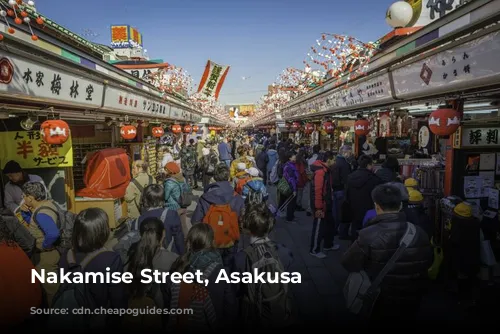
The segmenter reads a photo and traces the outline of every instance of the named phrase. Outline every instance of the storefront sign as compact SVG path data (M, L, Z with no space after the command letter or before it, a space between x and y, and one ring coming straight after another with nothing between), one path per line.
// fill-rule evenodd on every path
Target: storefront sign
M413 98L449 92L454 92L460 89L497 83L500 77L500 63L497 58L500 51L500 32L495 32L477 39L438 53L432 56L393 71L395 93L398 98Z
M486 127L479 127L475 128L462 128L461 135L462 139L461 144L461 148L487 147L500 147L499 135L500 133L500 127L494 127L490 128Z
M44 142L39 131L32 131L0 132L0 160L2 169L8 161L13 160L17 161L22 167L27 169L34 168L40 168L73 167L73 159L72 142L71 137L60 147L54 147Z
M166 118L170 118L170 107L168 104L147 98L143 96L129 93L113 87L107 87L105 96L104 109L110 109L119 111L123 113L128 113L131 115L136 114Z
M0 52L0 72L11 75L11 80L3 80L0 84L0 93L6 93L14 95L20 95L52 101L63 102L68 105L79 105L93 107L100 107L102 102L103 90L103 85L95 81L84 79L68 72L23 58L16 55L11 55L4 52Z

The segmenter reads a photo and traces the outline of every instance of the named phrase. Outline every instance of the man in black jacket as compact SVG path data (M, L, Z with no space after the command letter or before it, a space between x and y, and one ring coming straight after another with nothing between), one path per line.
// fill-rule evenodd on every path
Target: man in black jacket
M358 169L349 175L347 183L347 190L346 197L349 203L352 217L351 228L351 237L354 241L357 237L357 231L362 228L362 223L365 216L366 212L374 208L374 205L371 197L371 193L375 187L381 184L383 182L372 172L373 162L369 156L363 155L358 160Z
M365 271L373 282L395 252L407 228L407 220L404 212L400 212L402 205L400 189L387 183L373 189L372 195L377 215L365 228L359 231L359 236L344 255L341 261L345 269L350 272ZM394 266L384 278L380 286L381 291L371 315L373 320L386 320L390 318L404 324L403 320L412 320L419 310L421 298L425 291L428 278L427 272L433 261L433 251L428 236L420 227L416 225L416 234L412 242L396 262Z

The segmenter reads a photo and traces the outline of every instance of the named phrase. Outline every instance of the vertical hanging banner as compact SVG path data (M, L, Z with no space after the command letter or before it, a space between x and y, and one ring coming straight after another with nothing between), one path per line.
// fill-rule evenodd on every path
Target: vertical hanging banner
M198 93L200 93L208 97L214 97L217 101L221 90L221 89L226 77L229 70L230 66L224 65L220 65L208 60L207 64L198 89Z

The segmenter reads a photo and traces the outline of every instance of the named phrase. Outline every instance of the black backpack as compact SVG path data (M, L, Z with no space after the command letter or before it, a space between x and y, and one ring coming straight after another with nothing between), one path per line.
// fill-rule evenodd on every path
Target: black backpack
M98 307L89 289L89 286L83 282L79 283L72 282L68 283L65 282L60 285L58 290L53 299L51 307L55 309L66 309L68 313L63 315L59 314L51 314L48 320L49 328L53 329L57 332L62 329L69 330L72 332L86 332L92 329L104 328L106 320L106 315L90 315L88 310L93 311ZM68 268L66 272L77 273L84 273L87 265L98 255L109 250L102 248L86 255L86 257L79 263L76 262L74 251L70 249L67 254ZM84 309L88 311L80 313L73 311L79 309ZM69 276L73 279L73 274Z
M215 170L216 167L219 161L217 155L214 153L210 153L210 154L208 158L208 163L206 173L210 175L214 174Z
M245 293L243 299L242 311L243 321L250 326L255 326L261 328L275 327L275 328L289 325L291 320L292 310L288 284L281 283L253 283L245 285ZM272 241L261 243L254 243L243 250L246 254L246 267L245 272L253 273L256 268L258 273L267 272L273 280L275 273L278 275L278 282L280 274L285 271L277 252L276 246Z

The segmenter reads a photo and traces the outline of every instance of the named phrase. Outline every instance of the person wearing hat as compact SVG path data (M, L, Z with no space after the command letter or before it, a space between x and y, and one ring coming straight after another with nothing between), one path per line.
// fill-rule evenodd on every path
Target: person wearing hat
M247 171L248 171L247 167L244 162L243 164L241 162L236 165L237 169L237 171L233 179L233 186L236 192L241 195L243 190L243 186L250 180L250 176Z
M406 208L403 207L403 209L406 214L408 221L412 223L421 227L427 234L430 239L434 236L434 225L430 218L426 213L423 205L424 201L424 198L421 192L412 188L409 188L408 195L408 204Z
M244 185L242 191L242 195L243 199L252 203L259 202L259 203L267 201L268 197L268 193L263 178L259 176L261 176L261 172L255 167L250 168L245 171L249 177L248 181Z
M19 163L13 160L11 160L4 165L3 173L9 180L5 186L4 192L5 196L4 204L7 209L14 213L19 209L23 212L28 212L29 210L27 206L23 202L23 193L22 188L25 183L30 182L39 182L44 184L42 178L36 175L30 174L23 170Z

